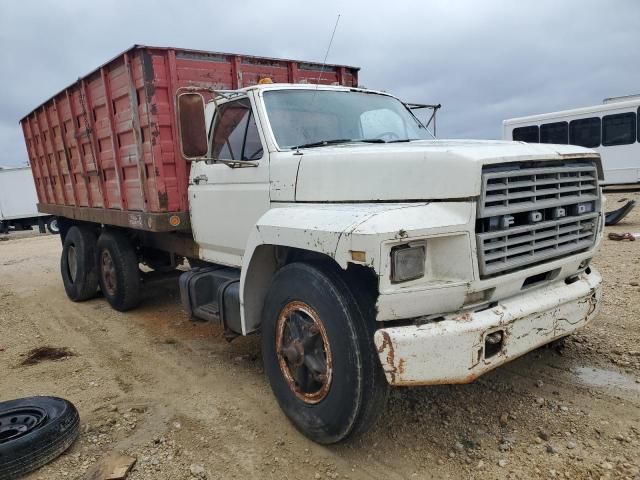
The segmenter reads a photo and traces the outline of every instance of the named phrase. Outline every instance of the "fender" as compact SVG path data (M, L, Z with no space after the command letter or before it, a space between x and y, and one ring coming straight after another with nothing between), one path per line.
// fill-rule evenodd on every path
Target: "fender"
M271 276L275 273L276 265L274 252L275 246L293 247L322 254L334 260L341 268L346 269L350 260L348 249L338 248L344 233L352 231L363 222L381 212L394 207L388 204L288 204L282 203L271 209L261 217L250 234L243 257L240 284L240 301L242 328L244 336L259 328L262 305L268 289Z
M275 253L275 246L291 247L322 254L334 260L342 269L346 269L351 261L350 252L354 237L368 237L368 242L358 242L372 256L366 263L379 272L380 241L396 237L401 229L422 231L425 227L432 232L450 229L454 224L458 227L469 224L473 209L472 203L464 202L446 204L445 203L376 203L324 204L288 203L278 204L263 215L250 233L243 257L240 284L240 300L242 333L246 335L257 330L260 324L262 307L271 279L277 268ZM404 209L401 215L392 211ZM381 221L368 222L375 217Z

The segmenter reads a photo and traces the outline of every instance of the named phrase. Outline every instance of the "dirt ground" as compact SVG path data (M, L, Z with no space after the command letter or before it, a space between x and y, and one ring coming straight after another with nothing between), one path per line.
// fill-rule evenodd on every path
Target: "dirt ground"
M60 242L57 236L12 234L0 239L0 400L39 394L64 396L76 404L82 419L82 435L67 453L27 478L34 479L82 478L86 471L107 453L122 452L138 458L129 479L256 478L274 479L455 478L640 478L640 242L617 242L605 239L594 263L605 276L604 306L597 320L566 342L564 349L542 348L468 385L394 389L387 410L376 427L362 438L338 446L322 447L307 440L288 423L272 396L261 363L259 338L249 336L227 344L218 325L192 322L181 309L176 276L147 286L143 306L128 314L114 312L102 298L75 304L66 299L59 273ZM21 365L29 351L41 346L66 347L73 354L57 360ZM606 231L640 232L640 207L623 223ZM608 209L617 208L622 198L635 198L640 204L640 192L608 194Z

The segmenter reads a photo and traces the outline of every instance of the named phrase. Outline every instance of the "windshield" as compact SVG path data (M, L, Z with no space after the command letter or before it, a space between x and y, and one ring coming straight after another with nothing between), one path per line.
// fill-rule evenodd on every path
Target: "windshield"
M345 143L351 141L373 142L377 143L405 141L430 138L428 132L398 99L384 95L349 91L301 90L283 90L265 91L264 100L269 119L276 141L281 149L308 146L321 146L333 143Z

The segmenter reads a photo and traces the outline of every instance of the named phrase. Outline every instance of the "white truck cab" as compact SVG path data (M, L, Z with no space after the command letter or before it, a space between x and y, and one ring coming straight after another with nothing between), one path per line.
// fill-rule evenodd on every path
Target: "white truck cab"
M201 278L218 285L235 268L238 317L234 328L239 334L262 333L264 366L278 401L295 426L318 442L331 443L367 428L383 404L388 386L464 383L531 350L572 333L595 317L599 304L601 276L589 263L600 241L603 228L602 199L599 184L603 172L598 153L577 146L494 141L436 141L400 100L386 93L338 86L263 84L231 92L216 92L214 101L206 106L197 92L183 92L177 100L184 113L182 120L182 150L192 158L189 191L191 226L201 261L214 265L185 281L185 291L192 289L190 310L197 313L195 285ZM229 310L224 293L220 293L219 310ZM206 124L207 139L192 132Z

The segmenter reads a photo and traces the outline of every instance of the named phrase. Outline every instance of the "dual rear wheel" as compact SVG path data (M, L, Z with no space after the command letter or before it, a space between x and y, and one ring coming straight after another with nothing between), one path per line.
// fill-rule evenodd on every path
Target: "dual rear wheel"
M75 225L71 227L65 236L61 258L61 272L66 293L72 301L84 301L96 296L99 288L111 306L118 311L130 310L139 304L141 292L137 253L128 238L122 233L115 231L103 231L98 237L93 228Z

